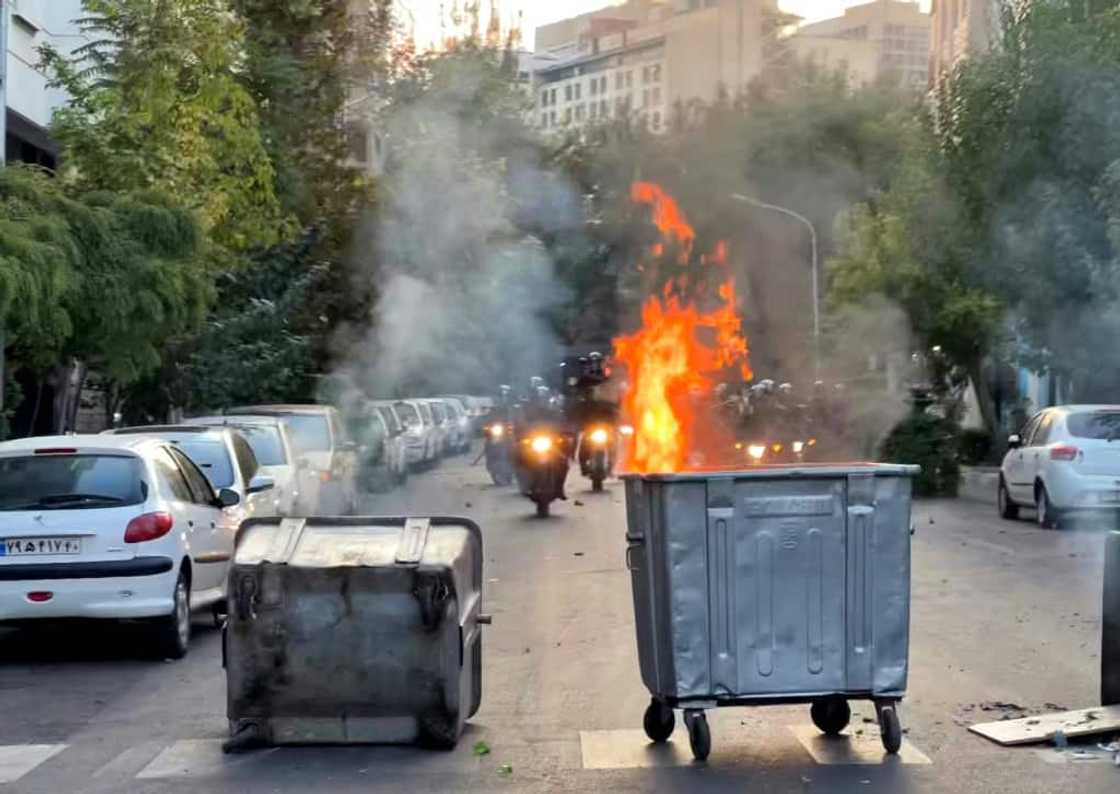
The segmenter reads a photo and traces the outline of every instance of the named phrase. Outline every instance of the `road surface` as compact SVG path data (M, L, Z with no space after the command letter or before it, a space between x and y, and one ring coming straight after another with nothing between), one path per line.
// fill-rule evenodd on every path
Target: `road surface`
M487 484L485 470L459 457L387 494L369 497L368 510L388 514L464 514L483 526L486 549L485 609L495 620L485 633L484 703L458 750L447 754L403 748L286 748L224 758L219 748L226 731L219 634L200 621L189 658L175 663L148 659L134 630L99 626L50 632L0 631L0 792L250 792L453 791L926 792L1115 792L1120 773L1101 753L1083 761L1049 748L1002 749L966 732L967 724L1030 712L1096 705L1098 696L1101 565L1101 534L1090 530L1048 533L1026 522L1002 522L985 505L955 501L919 503L915 510L911 691L901 710L908 741L900 759L883 759L869 704L855 704L851 739L822 744L802 706L711 713L714 749L707 765L692 763L681 721L669 746L650 749L640 730L647 697L638 676L629 581L624 562L624 505L619 482L597 495L573 475L570 502L558 505L551 520L531 519L532 503Z

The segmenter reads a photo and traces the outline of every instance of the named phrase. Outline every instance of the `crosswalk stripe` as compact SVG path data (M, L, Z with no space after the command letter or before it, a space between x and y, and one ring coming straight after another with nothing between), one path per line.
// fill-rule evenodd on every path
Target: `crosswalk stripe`
M162 742L150 741L133 746L122 752L100 768L94 774L94 778L124 778L133 776L152 761L163 748Z
M932 765L932 760L905 738L899 753L893 758L884 751L878 731L871 731L853 735L850 729L835 737L825 736L812 725L788 726L790 730L818 765L881 765L885 763L898 763L904 765Z
M197 777L217 774L237 765L257 760L274 752L275 748L268 749L241 756L228 756L222 753L222 740L214 739L190 739L178 741L166 748L135 776L139 779L185 777Z
M0 746L0 784L15 782L69 746L65 744L26 744L18 745Z

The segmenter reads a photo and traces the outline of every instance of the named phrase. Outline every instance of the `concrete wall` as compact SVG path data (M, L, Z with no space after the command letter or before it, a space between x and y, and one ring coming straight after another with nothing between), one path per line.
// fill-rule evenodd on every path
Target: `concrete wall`
M36 69L39 58L37 50L40 45L48 43L64 53L69 53L86 41L74 21L82 16L81 0L9 0L11 18L7 59L8 81L6 96L7 106L40 127L48 126L54 110L66 102L66 95L55 89L48 89L46 77Z

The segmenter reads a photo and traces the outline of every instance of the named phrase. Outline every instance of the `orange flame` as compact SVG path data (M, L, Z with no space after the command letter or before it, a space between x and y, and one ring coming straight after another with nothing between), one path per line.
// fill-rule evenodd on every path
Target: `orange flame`
M627 367L629 387L624 399L624 409L635 429L627 450L626 469L637 473L676 472L692 467L691 454L703 451L705 437L712 435L704 419L712 415L710 407L703 404L714 388L718 376L733 368L747 381L751 376L748 344L741 331L742 323L737 313L734 281L730 276L718 286L718 307L706 312L684 295L690 283L685 275L665 283L662 296L651 296L642 307L642 327L632 334L614 339L614 356ZM673 199L660 187L651 183L635 183L631 192L633 201L652 205L652 219L666 243L675 240L680 250L679 263L687 265L697 235ZM721 240L710 254L700 256L703 264L726 266L729 246ZM662 242L650 249L654 257L660 257L666 249Z

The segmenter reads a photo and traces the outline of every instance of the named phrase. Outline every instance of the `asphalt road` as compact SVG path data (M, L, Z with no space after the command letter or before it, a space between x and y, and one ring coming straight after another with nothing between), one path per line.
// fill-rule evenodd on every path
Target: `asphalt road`
M189 658L175 663L145 658L142 641L128 628L99 626L41 632L0 630L0 782L0 792L279 792L611 791L1102 792L1119 790L1120 773L1102 753L1085 761L1049 748L1002 749L967 732L965 725L1059 707L1087 707L1098 703L1102 535L1090 529L1056 533L998 520L990 507L968 502L921 502L915 510L911 691L901 710L908 742L901 759L883 758L868 704L855 704L851 738L821 744L802 706L712 713L714 750L708 764L693 764L681 724L669 746L651 750L640 729L647 696L638 677L629 580L624 561L624 506L619 482L595 495L573 476L572 501L558 506L552 519L536 520L529 501L487 484L485 471L461 458L411 480L405 488L368 499L370 513L467 514L483 527L486 546L485 609L495 617L485 635L484 703L458 750L444 754L405 748L283 748L224 758L219 749L226 730L219 634L199 622ZM473 752L482 741L490 753Z

